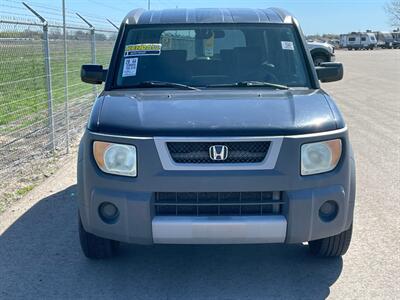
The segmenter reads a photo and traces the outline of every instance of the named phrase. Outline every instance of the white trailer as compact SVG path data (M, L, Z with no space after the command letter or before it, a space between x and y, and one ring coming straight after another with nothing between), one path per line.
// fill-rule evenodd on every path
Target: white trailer
M340 45L342 48L346 48L350 50L354 50L367 49L371 50L375 48L377 44L377 41L374 33L368 32L362 33L364 32L355 32L348 34L344 34L340 36Z

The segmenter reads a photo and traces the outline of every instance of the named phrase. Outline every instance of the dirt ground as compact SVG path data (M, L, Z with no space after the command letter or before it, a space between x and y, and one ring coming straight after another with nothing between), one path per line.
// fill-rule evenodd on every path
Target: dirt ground
M331 259L319 259L311 257L304 245L176 246L145 246L123 245L119 257L106 261L89 261L81 254L77 234L77 221L75 156L71 155L61 169L0 216L0 299L21 298L89 298L106 299L115 298L148 299L259 299L275 298L296 299L323 299L327 297L334 299L394 299L400 297L400 250L399 246L400 234L400 151L400 50L337 52L337 60L343 62L345 67L345 77L343 81L323 85L337 101L347 121L357 163L357 196L353 239L349 251L343 258Z

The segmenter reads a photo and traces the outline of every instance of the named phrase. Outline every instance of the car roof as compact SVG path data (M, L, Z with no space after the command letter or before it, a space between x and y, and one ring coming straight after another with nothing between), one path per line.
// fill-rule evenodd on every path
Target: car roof
M197 8L195 9L176 9L150 10L136 9L131 11L125 18L123 23L128 24L164 24L211 23L293 23L293 16L284 10L276 8L257 9L243 8Z

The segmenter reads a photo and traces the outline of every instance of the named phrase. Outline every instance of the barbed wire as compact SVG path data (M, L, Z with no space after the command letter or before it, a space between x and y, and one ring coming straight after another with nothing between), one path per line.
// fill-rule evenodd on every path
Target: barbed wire
M1 0L6 2L4 3L0 3L0 16L4 18L9 18L16 19L16 17L23 17L24 20L33 21L38 20L21 4L25 1L19 0ZM50 23L54 25L62 25L62 9L59 7L51 5L45 5L32 1L26 1L29 5L40 13ZM94 14L95 13L86 14L81 12L80 14L86 18L96 27L100 29L114 29L112 25L108 23L106 17ZM76 15L77 11L66 9L66 17L68 25L73 26L88 26ZM120 23L117 21L113 20L111 21L115 23Z

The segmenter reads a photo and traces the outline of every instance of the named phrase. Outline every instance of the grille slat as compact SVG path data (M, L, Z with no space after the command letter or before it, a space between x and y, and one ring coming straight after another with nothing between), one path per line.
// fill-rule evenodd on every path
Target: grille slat
M217 202L213 203L156 203L157 206L205 206L233 206L237 205L250 206L257 206L271 204L273 203L270 203L250 202L242 203L222 203ZM285 202L279 201L275 201L273 202L274 205L278 204L282 204Z
M264 160L268 152L270 145L270 141L253 141L251 142L167 142L167 146L171 156L175 163L190 164L200 164L243 163L259 163ZM210 147L216 145L223 145L228 147L228 156L226 160L213 160L210 158L209 151Z
M156 215L165 216L230 216L235 216L239 215L243 216L260 215L273 215L281 214L284 203L281 199L281 192L201 192L197 193L191 192L181 192L171 193L157 192L155 196L154 206Z

